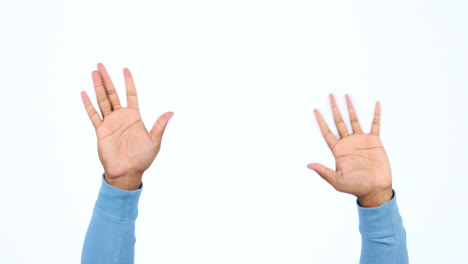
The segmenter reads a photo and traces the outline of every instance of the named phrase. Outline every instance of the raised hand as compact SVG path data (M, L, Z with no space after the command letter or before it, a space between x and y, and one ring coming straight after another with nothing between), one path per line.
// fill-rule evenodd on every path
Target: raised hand
M314 109L315 116L321 131L336 160L336 169L333 170L318 163L311 163L307 167L315 171L338 191L355 195L358 199L360 205L364 207L376 207L391 199L393 194L392 189L392 179L389 161L379 136L380 122L380 103L376 102L374 117L370 134L365 134L362 130L349 95L345 96L353 132L349 132L345 123L344 123L334 97L331 93L330 99L335 123L339 134L341 138L339 139L332 133L318 110Z
M99 157L104 169L105 178L108 183L118 188L126 190L135 190L139 188L144 171L151 165L159 151L161 146L161 142L164 131L169 120L172 116L174 112L167 112L160 116L153 126L149 133L140 117L136 90L134 82L130 72L126 67L123 71L126 85L127 101L127 107L122 107L116 90L104 66L99 62L97 71L93 71L92 75L97 99L102 116L99 116L85 91L81 91L81 97L86 110L96 131Z

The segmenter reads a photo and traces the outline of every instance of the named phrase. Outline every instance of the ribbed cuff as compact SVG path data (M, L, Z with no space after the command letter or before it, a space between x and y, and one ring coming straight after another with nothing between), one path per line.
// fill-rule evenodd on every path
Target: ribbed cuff
M381 206L377 207L369 208L361 207L357 201L356 201L358 209L359 219L359 230L363 236L373 237L377 237L386 236L391 234L401 227L402 223L402 219L399 213L398 206L396 202L396 194L393 189L393 196L391 200L382 204Z
M143 185L142 183L139 189L131 191L122 190L111 185L106 181L103 172L102 177L102 183L96 203L97 207L106 212L122 219L123 220L133 220L137 218L138 212L138 204Z

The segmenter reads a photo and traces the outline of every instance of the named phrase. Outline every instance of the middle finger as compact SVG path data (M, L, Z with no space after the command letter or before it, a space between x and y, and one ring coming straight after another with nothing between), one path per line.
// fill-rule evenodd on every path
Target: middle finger
M333 95L334 94L330 94L330 98L333 114L336 126L338 131L341 138L348 136L349 134L347 127L343 120L339 110L337 106L336 101Z

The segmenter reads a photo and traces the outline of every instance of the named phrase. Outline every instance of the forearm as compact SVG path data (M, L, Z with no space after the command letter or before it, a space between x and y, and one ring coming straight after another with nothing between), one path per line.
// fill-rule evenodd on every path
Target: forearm
M138 213L138 203L142 188L141 185L139 189L132 191L127 191L119 189L107 183L103 177L100 191L94 207L92 218L87 231L83 247L81 262L83 264L107 264L134 263L135 223Z
M382 264L403 264L408 263L408 256L406 242L406 234L398 208L396 201L396 194L392 199L378 207L368 208L361 207L358 202L359 219L360 223L359 227L362 238L362 246L360 263L363 264L377 263Z

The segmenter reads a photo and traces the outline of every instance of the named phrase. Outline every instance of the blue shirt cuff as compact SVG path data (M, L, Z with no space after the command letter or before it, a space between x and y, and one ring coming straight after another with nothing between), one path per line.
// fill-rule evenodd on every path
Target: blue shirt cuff
M384 203L378 207L369 208L361 207L357 201L356 201L358 209L359 219L359 229L362 235L369 237L378 237L387 236L393 233L402 226L402 219L398 209L398 206L396 202L396 194L393 189L393 196L391 200Z
M106 182L103 172L102 177L102 183L96 203L97 207L106 212L123 220L133 220L137 218L138 212L138 204L141 192L143 188L143 184L141 184L139 189L130 191L123 190L115 187Z

